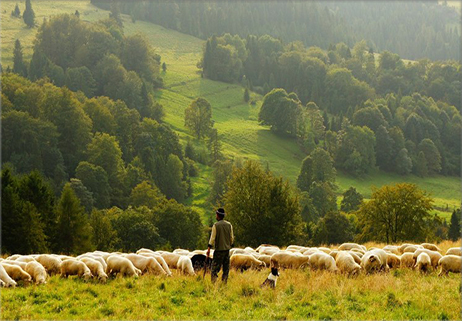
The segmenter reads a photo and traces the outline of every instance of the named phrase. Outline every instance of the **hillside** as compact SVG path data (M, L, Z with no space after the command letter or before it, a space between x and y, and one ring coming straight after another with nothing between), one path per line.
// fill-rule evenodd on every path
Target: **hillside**
M255 94L251 95L257 102L255 106L244 102L243 97L244 89L238 84L228 84L202 78L196 66L202 54L203 40L142 21L132 22L129 16L123 15L126 34L141 32L146 35L167 65L167 71L162 75L165 88L156 92L157 99L164 107L166 114L165 121L175 129L184 143L190 137L184 126L184 110L195 97L205 97L213 106L212 116L222 142L225 155L232 158L255 159L267 164L272 171L287 178L294 183L299 172L301 162L304 156L294 141L276 136L269 129L258 124L257 117L262 97ZM454 207L460 206L460 183L459 178L438 176L424 179L413 176L402 177L378 171L362 179L356 179L340 173L337 179L340 194L350 186L356 187L366 198L370 196L370 187L406 181L413 183L426 190L435 198L435 205L440 209L446 210L438 213L447 218ZM24 48L25 60L29 60L32 52L32 43L37 29L27 29L22 20L9 16L16 2L12 1L2 1L2 64L4 68L12 63L12 49L16 38L20 39ZM107 17L108 12L97 8L85 1L35 1L36 22L41 22L43 18L58 13L72 13L79 9L81 20L92 21ZM204 215L211 208L206 203L211 170L208 166L200 166L200 176L193 179L194 196L187 201ZM195 142L199 146L204 144Z

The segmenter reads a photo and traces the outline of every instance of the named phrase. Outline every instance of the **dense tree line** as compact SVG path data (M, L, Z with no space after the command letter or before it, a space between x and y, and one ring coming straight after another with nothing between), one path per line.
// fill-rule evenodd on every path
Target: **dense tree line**
M246 39L226 34L221 37L214 36L207 40L201 65L205 77L223 81L238 81L265 95L259 116L260 123L271 127L275 132L296 137L304 150L309 153L320 143L330 152L338 168L355 175L362 175L377 166L384 171L392 171L404 175L409 173L424 176L440 173L444 175L460 175L460 144L461 116L457 109L460 105L460 64L448 61L440 62L421 61L405 64L398 55L385 51L376 60L364 41L358 43L351 49L343 43L332 46L327 53L317 47L306 48L299 43L290 43L284 46L280 40L265 36L260 37L250 36Z
M90 24L80 20L76 15L63 14L55 16L41 25L36 36L32 58L30 62L24 62L22 58L22 50L18 39L15 46L13 71L34 81L46 77L57 86L66 86L73 91L81 91L89 98L103 95L115 100L119 99L124 101L128 107L137 109L142 117L149 117L159 120L162 115L162 107L154 101L151 93L153 89L162 86L162 80L159 76L160 64L160 56L156 54L146 38L140 34L125 36L122 29L115 19L108 19Z
M1 226L2 238L2 252L7 253L28 253L47 252L77 254L94 249L134 251L142 247L171 249L179 247L193 249L205 242L204 231L199 215L189 208L173 200L168 200L156 187L145 180L133 188L130 197L130 207L123 209L116 207L100 210L94 208L87 212L84 206L85 198L79 189L80 180L76 179L64 186L57 197L46 178L36 171L21 175L14 174L13 170L7 166L1 172L2 188L2 222ZM84 186L82 188L88 192Z
M361 1L331 1L324 4L348 22L351 31L367 41L375 51L389 50L409 59L429 58L433 60L460 59L460 29L455 25L460 19L460 15L456 9L437 3L440 1L401 1L397 2L379 1L375 2Z
M457 27L460 17L456 10L447 6L439 5L437 1L401 1L396 3L359 1L301 2L274 1L270 2L226 1L212 2L205 0L191 2L187 1L165 1L153 0L140 2L117 2L122 12L131 15L133 20L144 20L205 39L215 34L232 33L244 38L251 34L261 36L267 34L285 41L301 41L308 46L318 46L325 49L331 44L343 41L351 46L360 39L366 39L374 51L390 50L410 59L428 58L433 59L460 59L459 41L460 33ZM111 3L105 0L92 0L92 3L107 10L111 9Z
M190 187L188 171L189 167L185 157L177 135L169 126L147 117L142 119L138 111L130 108L122 101L114 101L106 97L88 98L82 94L72 92L66 88L59 88L44 80L33 82L12 73L3 73L2 78L2 163L11 163L18 173L27 173L33 170L38 170L51 180L56 191L61 190L62 186L71 178L77 178L91 194L96 208L105 208L115 205L123 208L127 207L130 191L142 181L147 180L158 187L169 199L173 198L181 202L190 194Z

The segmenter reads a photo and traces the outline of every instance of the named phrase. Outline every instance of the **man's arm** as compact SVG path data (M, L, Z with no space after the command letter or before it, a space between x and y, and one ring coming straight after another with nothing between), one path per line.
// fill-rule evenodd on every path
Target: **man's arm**
M209 240L208 247L209 249L213 247L215 244L216 233L216 229L215 225L213 225L210 239Z

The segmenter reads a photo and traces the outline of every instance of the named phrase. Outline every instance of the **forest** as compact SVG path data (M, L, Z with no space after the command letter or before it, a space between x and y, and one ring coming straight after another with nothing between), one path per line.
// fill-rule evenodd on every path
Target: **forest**
M79 13L55 15L38 26L31 60L24 59L21 40L15 41L13 65L2 69L2 251L26 253L43 252L77 253L93 249L130 251L142 247L170 249L205 247L211 221L206 221L186 202L194 192L191 180L198 176L199 169L206 167L211 170L209 207L225 206L237 228L238 245L255 245L268 242L279 245L295 242L312 245L339 243L355 240L389 242L389 230L371 228L386 213L396 213L393 208L370 215L370 208L388 198L405 213L413 212L413 218L393 235L393 242L457 239L460 231L460 210L454 209L449 222L431 213L434 199L414 184L398 184L374 189L368 201L353 186L342 194L337 191L336 172L341 171L353 177L362 177L377 168L385 172L430 177L436 175L457 176L460 172L460 64L452 60L434 61L429 59L407 62L391 51L376 52L365 40L349 39L340 23L322 27L313 19L314 27L327 28L332 37L323 37L321 31L313 32L319 39L296 39L267 32L260 35L232 29L244 26L233 19L220 30L212 24L202 26L198 22L216 19L208 10L201 10L208 18L189 24L190 31L183 30L185 24L166 18L173 7L175 16L182 17L188 9L205 3L146 2L151 8L143 8L145 2L109 4L109 17L92 23L82 20ZM261 162L227 157L223 153L219 128L213 121L214 109L208 98L194 97L184 107L184 126L190 136L186 141L164 120L165 111L157 96L164 88L163 77L169 68L144 34L125 35L121 13L130 9L133 21L146 19L177 30L204 38L203 56L196 63L202 78L243 86L245 90L243 100L253 107L259 94L262 99L258 114L259 124L270 128L273 135L295 140L305 157L295 184L275 174ZM315 16L319 14L336 21L332 12L310 3L292 3ZM246 26L271 16L272 11L258 10L261 4L254 4L255 19ZM217 2L211 8L220 12L231 4ZM242 11L250 4L239 3L233 10ZM257 225L245 212L262 218ZM24 242L16 242L19 234Z
M377 165L380 169L405 175L411 172L421 177L438 173L458 176L460 172L460 132L461 128L460 103L460 64L452 61L434 62L427 59L405 64L398 55L385 51L376 58L364 41L356 43L351 50L346 44L340 43L330 47L327 53L318 47L305 47L299 42L285 44L281 41L267 35L259 37L249 35L246 39L226 34L220 37L213 36L207 40L200 64L204 77L229 82L241 82L245 87L265 95L259 115L260 122L271 127L278 135L289 135L298 140L302 149L309 154L319 143L328 150L337 167L355 175L361 175Z
M209 1L205 0L195 1L158 1L119 2L121 12L131 15L132 19L148 21L204 39L225 33L236 34L243 38L252 35L262 36L267 34L286 42L301 41L308 46L318 46L326 50L331 44L344 42L351 47L360 40L367 39L368 45L375 51L388 50L408 59L428 58L433 60L460 59L459 37L460 33L459 15L453 9L447 6L438 5L438 1L402 1L398 2L376 1L356 1L352 2L334 1L293 1L279 2L253 1ZM111 2L106 0L91 0L94 5L110 10Z

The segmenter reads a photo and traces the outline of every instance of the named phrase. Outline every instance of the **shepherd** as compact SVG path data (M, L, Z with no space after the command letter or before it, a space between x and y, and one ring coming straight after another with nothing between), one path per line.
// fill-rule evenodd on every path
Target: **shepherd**
M217 222L213 225L211 235L208 246L207 254L207 258L209 258L211 248L215 247L212 264L211 277L212 283L215 283L221 268L223 268L222 281L226 285L228 278L230 261L229 252L234 243L234 239L233 228L230 222L224 220L225 214L225 210L222 208L218 208L216 212L216 218Z

